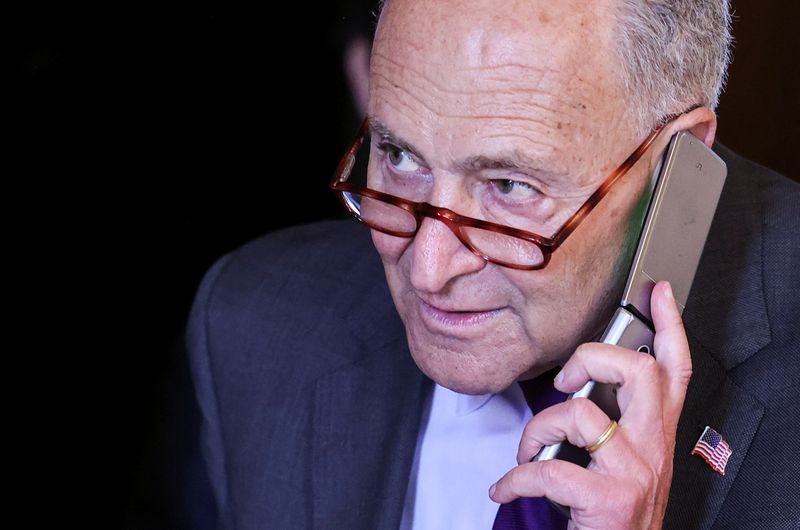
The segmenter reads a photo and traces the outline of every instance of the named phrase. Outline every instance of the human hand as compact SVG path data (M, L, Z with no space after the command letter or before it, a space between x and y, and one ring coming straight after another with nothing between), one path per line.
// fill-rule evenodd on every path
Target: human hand
M555 387L564 392L577 392L588 380L619 385L617 397L621 415L617 432L592 454L592 461L586 469L569 462L558 460L529 462L542 447L566 439L577 447L591 446L609 426L612 420L592 402L583 398L568 400L544 410L532 419L523 432L517 458L520 465L508 472L490 490L490 497L497 503L507 503L519 497L545 497L571 508L570 528L602 529L615 528L657 529L661 527L672 477L672 465L677 425L691 374L691 358L680 314L667 282L659 282L654 288L651 299L651 308L655 329L654 356L602 343L588 343L580 345L556 378Z

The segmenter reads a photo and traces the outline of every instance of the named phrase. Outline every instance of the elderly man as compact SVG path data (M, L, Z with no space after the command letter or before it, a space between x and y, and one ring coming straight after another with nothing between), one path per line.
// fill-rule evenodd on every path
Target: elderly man
M798 427L798 277L799 187L718 147L730 174L685 312L686 332L668 283L660 281L651 295L656 357L597 342L618 301L637 237L650 176L673 133L688 131L712 147L716 126L714 108L726 73L729 39L727 2L606 0L595 2L390 0L381 13L372 55L369 105L360 152L366 171L346 157L334 181L355 183L342 199L370 228L352 221L317 224L264 237L221 259L207 274L196 300L187 334L203 421L204 452L222 526L229 528L614 528L796 528L798 468L793 439ZM518 237L521 232L552 238L623 161L636 163L554 251ZM589 380L618 384L619 428L591 401L563 399ZM593 449L587 469L564 461L530 462L541 446L562 440ZM712 426L732 449L726 464L715 471L691 451L706 426ZM544 499L570 507L569 520Z

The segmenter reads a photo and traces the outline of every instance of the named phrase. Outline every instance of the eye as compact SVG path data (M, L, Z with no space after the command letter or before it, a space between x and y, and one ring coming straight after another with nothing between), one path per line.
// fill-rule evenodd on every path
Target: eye
M420 169L420 166L402 149L394 145L386 143L382 143L379 147L386 155L388 162L392 165L395 170L402 172L414 172Z
M536 197L540 192L535 187L525 182L508 179L495 179L490 182L498 192L505 197L515 201L523 201Z

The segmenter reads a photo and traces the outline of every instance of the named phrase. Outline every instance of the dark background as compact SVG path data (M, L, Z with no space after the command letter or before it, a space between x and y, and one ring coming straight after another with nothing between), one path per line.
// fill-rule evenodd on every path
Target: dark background
M101 5L29 2L1 16L9 79L2 109L2 233L9 245L4 265L8 305L14 316L6 321L9 335L20 339L7 351L9 388L21 387L7 400L16 448L10 455L16 495L30 525L48 520L67 528L180 528L204 512L182 508L203 496L203 490L177 488L200 471L183 465L191 461L196 418L186 406L191 397L181 340L188 308L200 278L215 258L260 234L285 226L340 214L326 183L357 125L341 69L341 46L352 27L369 27L368 2L299 2L283 5L262 1L107 1ZM719 108L719 139L741 153L796 179L800 178L797 46L794 23L800 14L797 1L734 2L736 44L729 86Z

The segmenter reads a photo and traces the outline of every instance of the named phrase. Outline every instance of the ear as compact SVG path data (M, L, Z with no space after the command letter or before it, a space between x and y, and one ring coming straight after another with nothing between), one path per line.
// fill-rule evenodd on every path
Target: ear
M679 116L667 126L668 138L678 132L688 130L695 136L706 144L709 148L712 146L715 136L717 124L717 119L715 113L707 107L699 107Z

